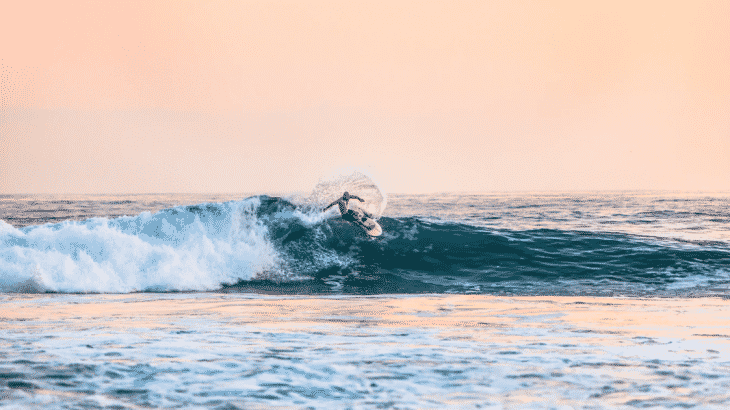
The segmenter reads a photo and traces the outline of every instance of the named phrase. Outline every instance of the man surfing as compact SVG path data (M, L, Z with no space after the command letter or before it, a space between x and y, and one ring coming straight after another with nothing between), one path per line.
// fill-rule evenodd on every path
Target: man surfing
M364 200L358 196L352 195L345 191L342 197L332 203L323 209L323 212L336 204L337 204L343 219L359 226L371 236L378 236L382 234L382 229L378 223L374 220L373 215L366 212L360 209L349 209L349 200L354 198L364 203Z
M324 212L331 207L337 204L343 219L352 222L360 222L357 217L357 213L350 209L349 208L349 199L356 199L363 203L364 201L363 199L355 195L350 195L346 190L342 197L333 202L323 209ZM372 218L372 215L364 212L365 216Z
M361 209L359 210L365 217L361 217L359 213L349 208L350 199L356 199L361 202L365 202L365 200L356 195L351 195L346 191L340 198L325 207L322 211L323 212L336 205L340 207L340 213L343 219L349 222L355 223L361 226L366 230L371 229L362 224L368 219L365 218L373 219L373 215L368 213Z

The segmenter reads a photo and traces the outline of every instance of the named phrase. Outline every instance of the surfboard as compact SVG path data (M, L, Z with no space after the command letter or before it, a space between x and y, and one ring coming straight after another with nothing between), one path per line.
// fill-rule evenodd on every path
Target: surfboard
M369 236L376 237L382 235L382 229L380 225L373 219L366 216L362 210L355 208L350 208L354 211L356 219L355 224L361 227Z

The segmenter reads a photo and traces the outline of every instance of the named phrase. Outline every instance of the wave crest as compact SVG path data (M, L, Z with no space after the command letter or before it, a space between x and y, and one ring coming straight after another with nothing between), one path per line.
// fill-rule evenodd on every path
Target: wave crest
M220 285L254 277L257 273L273 269L280 263L279 256L268 240L266 228L258 223L255 211L260 204L260 198L254 197L242 201L171 208L153 214L146 212L134 217L122 217L114 219L96 218L15 229L6 224L0 231L0 290L9 291L31 280L39 290L60 292L127 292L151 290L172 291L218 289Z

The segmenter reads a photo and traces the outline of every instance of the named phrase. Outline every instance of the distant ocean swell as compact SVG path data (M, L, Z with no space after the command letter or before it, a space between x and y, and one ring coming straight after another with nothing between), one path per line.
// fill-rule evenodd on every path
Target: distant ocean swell
M258 196L243 200L172 208L152 214L147 212L131 217L86 219L17 229L0 220L0 290L28 292L99 292L122 293L141 291L245 291L283 293L343 293L364 294L440 292L539 295L543 294L678 295L719 292L725 294L730 283L730 247L724 242L683 242L624 234L551 229L516 230L488 229L464 223L430 222L414 217L380 218L384 236L373 239L331 213L326 216L312 206L297 206L281 198Z

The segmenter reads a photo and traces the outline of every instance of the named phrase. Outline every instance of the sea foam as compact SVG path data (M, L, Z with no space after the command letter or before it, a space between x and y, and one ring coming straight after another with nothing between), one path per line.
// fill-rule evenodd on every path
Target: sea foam
M157 290L165 291L208 290L219 288L223 284L249 279L268 270L275 269L280 262L279 256L267 237L267 227L258 222L256 211L261 202L257 196L240 201L171 208L153 214L148 212L135 216L112 219L94 218L83 221L69 221L17 229L0 220L0 291L11 291L23 286L31 286L41 291L72 292L125 292Z

